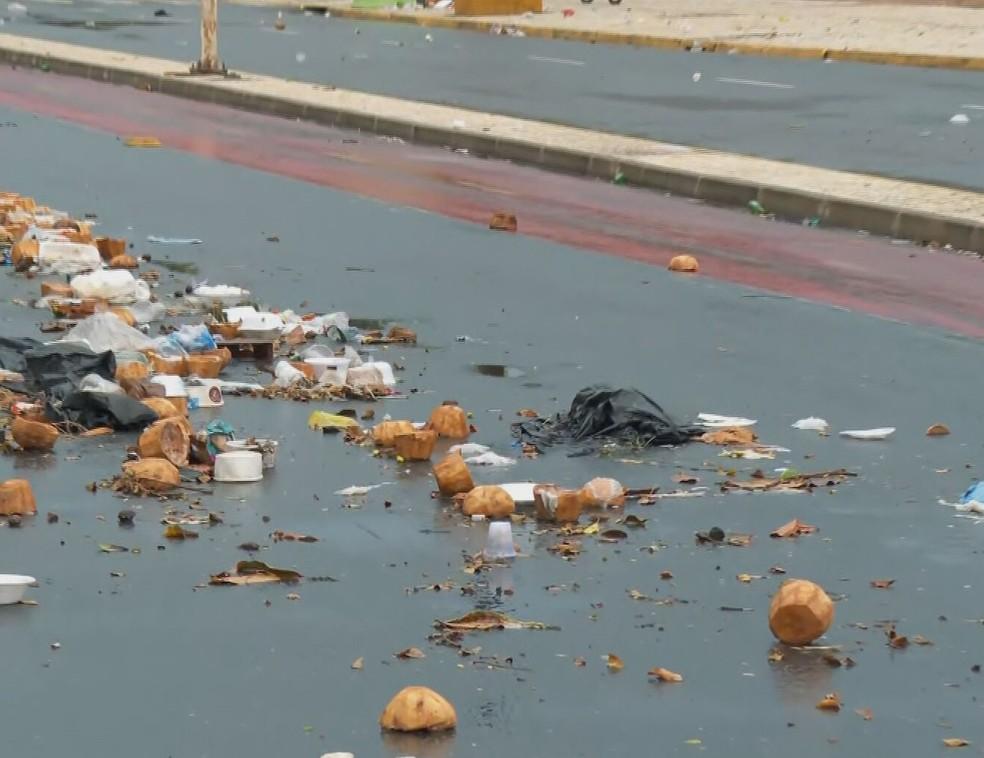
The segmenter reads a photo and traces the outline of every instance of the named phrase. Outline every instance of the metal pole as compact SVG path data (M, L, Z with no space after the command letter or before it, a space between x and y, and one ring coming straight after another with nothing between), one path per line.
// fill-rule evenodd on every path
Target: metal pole
M210 74L225 73L225 69L218 57L217 30L217 16L218 0L201 0L201 58L193 67L193 73Z

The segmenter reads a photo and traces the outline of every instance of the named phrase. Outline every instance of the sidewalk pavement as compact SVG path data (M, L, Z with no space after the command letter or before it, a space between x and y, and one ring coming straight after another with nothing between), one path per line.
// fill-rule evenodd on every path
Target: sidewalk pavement
M556 171L633 184L722 205L744 206L754 200L779 217L921 241L952 245L956 249L984 252L984 194L805 166L424 103L245 73L236 77L188 76L185 63L10 35L0 34L0 62L26 66L289 118L296 118L400 138L407 141L466 150L477 156L503 159Z
M830 0L726 0L623 0L619 6L600 0L587 4L573 0L544 0L544 13L489 17L457 17L449 10L415 9L412 0L406 0L403 9L353 10L350 0L244 0L259 5L295 4L307 8L323 8L338 16L403 22L487 32L496 26L517 28L529 36L668 48L802 58L824 58L875 63L973 69L984 69L984 8L908 4L841 2Z

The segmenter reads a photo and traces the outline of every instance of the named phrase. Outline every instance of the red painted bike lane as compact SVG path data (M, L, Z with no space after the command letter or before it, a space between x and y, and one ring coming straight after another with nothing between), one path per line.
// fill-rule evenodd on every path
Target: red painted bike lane
M701 275L973 337L984 337L984 307L978 295L984 288L984 266L978 258L954 255L840 231L807 228L636 189L562 175L383 138L250 113L126 88L25 70L0 70L0 105L63 120L120 136L152 134L169 148L484 225L497 210L516 213L520 233L663 267L678 252L694 253L701 261Z

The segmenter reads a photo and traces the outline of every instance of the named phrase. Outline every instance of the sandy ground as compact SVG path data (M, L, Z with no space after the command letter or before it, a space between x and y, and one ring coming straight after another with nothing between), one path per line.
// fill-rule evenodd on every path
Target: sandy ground
M765 0L751 4L734 0L625 0L621 5L613 6L601 0L591 4L546 0L543 14L496 17L500 23L534 27L552 27L673 38L779 46L858 50L929 55L984 56L984 26L979 8L936 5L854 3L819 0ZM328 6L349 7L349 0L335 1ZM574 10L573 16L563 17L564 9ZM423 13L443 13L439 11L419 11Z

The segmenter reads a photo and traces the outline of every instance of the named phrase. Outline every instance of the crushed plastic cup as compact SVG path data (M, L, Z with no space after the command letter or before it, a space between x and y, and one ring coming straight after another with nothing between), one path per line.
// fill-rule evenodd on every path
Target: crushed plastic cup
M511 521L493 521L489 525L487 540L483 553L487 559L505 559L517 557L513 540Z

